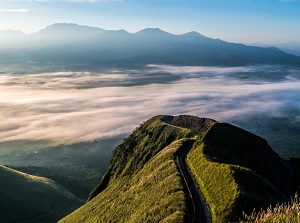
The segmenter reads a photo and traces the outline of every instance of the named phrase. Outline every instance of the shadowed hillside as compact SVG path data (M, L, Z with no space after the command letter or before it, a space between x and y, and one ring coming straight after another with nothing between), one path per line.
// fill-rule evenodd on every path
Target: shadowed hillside
M265 140L241 129L225 123L219 123L213 120L183 115L185 116L157 116L145 122L138 128L120 145L114 151L110 166L100 185L91 193L89 201L83 206L59 222L192 222L192 213L189 195L184 185L182 176L179 171L176 155L179 149L183 149L188 143L192 148L187 157L187 163L195 179L195 183L200 189L210 210L213 222L236 221L242 216L243 211L249 214L256 208L266 208L271 204L286 201L286 197L291 191L294 180L294 172L291 166L270 148Z
M46 178L30 175L8 168L4 166L0 166L0 197L1 223L17 223L25 222L29 223L38 222L55 222L60 218L73 210L80 205L82 201L58 184L53 181Z

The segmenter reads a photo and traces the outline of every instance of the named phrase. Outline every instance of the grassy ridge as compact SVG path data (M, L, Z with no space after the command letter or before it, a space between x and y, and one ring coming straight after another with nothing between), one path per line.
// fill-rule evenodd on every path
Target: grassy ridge
M203 154L204 143L202 143L198 146L193 148L188 155L187 163L191 170L203 194L206 201L209 205L212 217L212 222L222 222L230 219L232 210L238 191L237 186L231 174L230 166L227 165L210 162L207 159Z
M275 204L280 201L285 201L286 198L279 192L277 188L264 178L252 170L258 166L253 166L243 163L237 154L245 155L245 160L249 159L250 163L259 164L261 160L256 159L252 161L251 157L247 156L241 152L237 152L237 148L243 149L244 144L240 142L249 140L255 144L259 144L261 139L249 133L242 132L243 138L233 138L237 142L228 144L220 135L226 135L231 129L231 127L227 128L225 124L217 123L208 130L206 134L194 147L188 155L187 162L206 200L210 208L213 222L225 222L236 221L242 217L243 210L247 213L252 213L253 208L267 207L271 204ZM220 124L222 132L215 130L219 129Z
M173 223L185 221L187 211L186 202L186 197L183 188L182 181L175 162L175 153L182 144L180 139L194 135L189 129L182 129L165 124L161 120L164 116L157 116L146 122L132 133L132 135L119 146L117 148L113 155L111 166L108 172L109 173L107 185L103 186L100 190L95 190L91 200L79 209L60 221L61 223L68 222L131 222L137 223L152 222L168 222Z
M197 130L196 126L192 127L202 134L198 135L187 128L195 124L191 117L181 117L177 119L177 126L171 125L174 117L170 116L156 116L144 123L131 134L113 153L110 166L102 182L91 194L89 201L82 207L60 221L61 223L74 222L133 222L137 223L148 222L191 222L187 214L188 208L186 202L187 201L181 178L177 169L175 159L176 152L186 139L193 139L194 145L187 157L187 163L210 208L213 223L226 222L237 222L244 212L252 214L253 208L259 209L287 199L281 192L285 191L290 179L289 166L269 147L264 139L236 127L226 124L211 122L203 132Z
M178 147L178 141L159 153L139 172L131 178L129 177L123 177L120 179L112 180L106 189L101 193L82 207L59 222L134 222L138 223L149 222L178 222L183 223L186 209L185 202L185 197L180 177L177 171L173 156Z
M5 223L8 222L54 222L80 205L83 202L65 189L53 181L46 178L33 176L8 168L4 166L0 166L0 198L1 222Z

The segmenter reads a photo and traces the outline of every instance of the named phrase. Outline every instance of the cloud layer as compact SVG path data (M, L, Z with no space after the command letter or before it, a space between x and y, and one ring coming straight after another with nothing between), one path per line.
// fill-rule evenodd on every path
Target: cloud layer
M148 71L140 71L141 77L138 71L114 71L99 74L86 72L64 72L22 75L14 75L4 74L0 75L0 142L16 140L47 140L62 143L85 141L131 132L137 125L154 115L161 114L189 114L213 118L221 121L225 121L235 117L259 113L267 113L274 116L284 116L287 109L292 109L300 111L300 81L297 77L298 71L291 71L282 74L280 81L266 81L258 78L242 79L243 75L251 73L257 76L258 69L254 67L226 68L185 67L156 66L151 64ZM159 78L164 78L164 75L174 77L160 85ZM150 77L154 75L157 80L153 82ZM133 83L142 83L135 86Z
M26 13L31 11L31 9L0 9L0 12L7 12L22 13Z

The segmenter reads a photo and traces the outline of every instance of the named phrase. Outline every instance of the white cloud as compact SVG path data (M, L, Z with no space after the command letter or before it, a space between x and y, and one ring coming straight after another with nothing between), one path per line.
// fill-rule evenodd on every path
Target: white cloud
M241 117L246 114L267 113L274 116L281 116L287 108L295 106L300 110L300 79L287 79L277 82L262 82L258 84L226 77L222 74L229 72L235 72L234 68L225 68L181 67L159 66L157 71L173 72L177 75L182 75L181 71L190 74L181 80L165 84L152 84L130 87L111 85L105 83L125 82L133 77L131 73L95 74L87 72L65 72L29 75L0 75L0 142L15 140L48 140L61 143L86 141L130 132L140 123L157 114L188 114L211 118L221 121L225 121L233 117ZM217 74L211 78L201 78L201 74L209 72ZM249 71L249 68L236 68L237 72ZM101 87L103 82L106 87ZM199 76L190 75L194 73Z
M31 11L31 9L0 9L0 12L7 12L22 13L26 13Z

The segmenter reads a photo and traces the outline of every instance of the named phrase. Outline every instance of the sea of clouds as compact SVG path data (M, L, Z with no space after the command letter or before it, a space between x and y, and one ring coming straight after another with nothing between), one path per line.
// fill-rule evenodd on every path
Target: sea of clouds
M186 114L212 118L221 121L226 121L239 117L256 114L266 114L277 117L286 116L289 110L300 111L300 70L277 66L255 66L230 68L218 67L182 67L158 65L148 65L145 69L121 70L109 70L103 73L83 72L60 72L18 75L6 73L0 74L0 142L5 142L19 140L43 140L58 143L71 143L99 139L131 132L137 126L154 115L163 114L177 115ZM296 115L294 120L299 121L300 117Z

